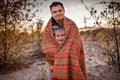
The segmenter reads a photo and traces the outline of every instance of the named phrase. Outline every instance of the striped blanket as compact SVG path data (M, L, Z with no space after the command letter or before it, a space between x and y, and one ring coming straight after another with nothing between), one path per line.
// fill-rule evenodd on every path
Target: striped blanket
M63 44L59 45L56 41L53 35L52 28L52 17L49 21L43 33L42 47L43 51L46 55L46 57L49 63L54 66L52 76L53 80L87 80L87 77L85 63L85 58L83 49L82 40L79 33L78 29L74 22L66 17L65 16L63 21L64 27L66 31L66 38Z

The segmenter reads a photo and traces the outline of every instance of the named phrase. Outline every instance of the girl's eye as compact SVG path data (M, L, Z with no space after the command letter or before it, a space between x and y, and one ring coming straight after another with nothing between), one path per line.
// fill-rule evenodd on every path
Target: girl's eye
M59 37L59 35L56 35L56 37Z

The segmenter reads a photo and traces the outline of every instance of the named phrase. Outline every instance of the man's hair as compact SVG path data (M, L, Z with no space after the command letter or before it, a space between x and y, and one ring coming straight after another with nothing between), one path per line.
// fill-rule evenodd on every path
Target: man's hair
M52 7L60 5L60 7L61 5L64 10L64 7L62 3L60 2L53 2L50 6L50 11Z

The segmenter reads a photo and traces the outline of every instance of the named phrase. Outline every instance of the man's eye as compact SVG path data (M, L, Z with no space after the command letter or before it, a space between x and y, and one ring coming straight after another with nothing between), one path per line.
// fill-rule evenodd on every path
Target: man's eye
M60 13L62 10L59 10Z
M55 11L53 11L53 13L58 13Z

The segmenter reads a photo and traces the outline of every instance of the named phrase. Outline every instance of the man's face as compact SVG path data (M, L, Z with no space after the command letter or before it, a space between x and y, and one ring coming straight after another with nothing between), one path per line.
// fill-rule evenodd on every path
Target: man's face
M51 9L51 13L53 18L58 21L63 19L64 15L64 10L62 6L60 5L56 5L58 6L53 6Z
M65 31L63 30L56 30L55 33L55 37L58 43L61 44L64 42L65 38Z

